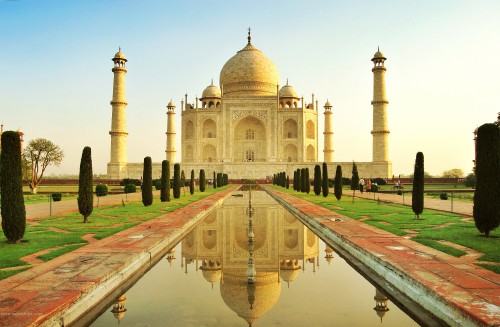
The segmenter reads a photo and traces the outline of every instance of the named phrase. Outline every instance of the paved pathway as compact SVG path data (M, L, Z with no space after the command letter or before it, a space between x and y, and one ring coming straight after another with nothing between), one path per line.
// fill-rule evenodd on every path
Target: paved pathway
M66 326L79 317L79 315L98 302L134 273L150 265L154 259L160 257L182 237L195 223L203 218L205 214L221 204L238 186L234 186L169 213L85 246L8 278L0 281L0 326Z
M355 257L400 291L418 302L428 310L453 326L477 325L482 326L500 326L500 275L475 265L466 260L448 255L410 240L376 228L354 219L349 218L286 193L264 186L267 191L293 213L309 222L313 229L321 234L322 238L337 246L335 250L343 249L346 257Z

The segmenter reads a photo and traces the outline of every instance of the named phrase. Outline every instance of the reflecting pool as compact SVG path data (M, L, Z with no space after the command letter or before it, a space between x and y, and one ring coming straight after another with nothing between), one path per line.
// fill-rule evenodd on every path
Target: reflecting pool
M389 300L383 292L371 284L298 220L263 191L235 192L243 196L233 196L201 222L157 264L123 295L115 299L113 304L93 322L92 326L211 326L419 326L414 321Z

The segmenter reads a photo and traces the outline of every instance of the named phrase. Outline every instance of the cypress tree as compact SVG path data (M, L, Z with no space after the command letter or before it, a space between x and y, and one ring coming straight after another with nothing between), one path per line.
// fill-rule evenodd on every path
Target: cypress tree
M353 190L353 195L352 199L354 203L355 192L356 190L359 186L359 177L358 173L357 166L353 160L352 175L351 186L351 190Z
M193 195L194 193L194 170L191 170L191 177L189 186L190 194Z
M181 182L181 186L183 193L183 195L185 195L185 191L186 179L185 175L184 170L181 170L181 179L180 177Z
M327 197L329 193L328 176L328 167L326 163L324 161L323 165L322 178L322 193L324 197Z
M222 173L217 173L217 185L220 186L218 187L223 186L222 177Z
M334 193L337 200L340 200L342 196L342 190L343 186L342 177L342 169L341 165L337 165L336 170L335 178L334 183Z
M171 195L170 197L171 191L171 177L169 161L166 161L166 178L167 182L166 195L166 201L169 202L171 201Z
M314 172L314 183L313 181L314 186L313 187L315 195L319 196L322 190L321 179L321 168L319 165L315 165Z
M93 210L93 188L92 177L93 179L92 167L91 148L87 146L83 150L80 165L79 181L78 198L78 206L80 214L82 214L84 219L84 223L88 223L88 218L91 214Z
M500 223L500 130L498 126L494 124L484 124L478 128L477 132L476 147L476 186L474 196L473 215L476 227L479 231L489 237L491 231L498 227Z
M310 179L309 170L310 169L306 168L306 190L305 190L308 195L310 192Z
M300 171L300 192L305 192L306 183L305 168L301 168Z
M272 181L273 185L276 185L276 174L273 174L273 178Z
M169 163L167 160L163 160L162 163L161 182L161 187L160 198L161 202L166 202L167 200L167 186L170 182L167 178L167 171L169 168Z
M200 192L204 192L205 191L206 183L205 173L204 169L201 169L200 171L199 184L200 182L199 189L200 187Z
M143 181L141 191L142 189L142 201L144 205L145 206L149 206L151 205L153 201L152 186L152 161L150 156L144 158L143 171Z
M286 186L285 184L286 189L289 189L289 183L290 179L288 175L286 177Z
M174 163L174 177L173 190L173 194L174 198L180 198L180 186L181 182L180 177L180 164L176 163L175 165Z
M216 173L214 170L213 175L213 186L215 190L217 188L217 184Z
M1 134L1 152L0 161L2 169L0 174L1 204L2 226L3 232L9 243L19 243L24 235L26 227L26 214L23 195L22 184L22 166L20 142L20 137L18 133L13 131L7 131Z
M301 192L301 186L302 180L301 173L301 169L298 168L297 171L297 187L296 191L299 192Z
M418 220L420 215L423 211L424 203L424 156L422 152L417 152L416 157L414 168L414 175L412 193L412 209Z

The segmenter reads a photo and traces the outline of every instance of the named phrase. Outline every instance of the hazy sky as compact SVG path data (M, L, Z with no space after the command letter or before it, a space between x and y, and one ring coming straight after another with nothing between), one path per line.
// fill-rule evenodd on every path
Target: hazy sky
M461 168L467 173L471 171L474 153L472 132L478 125L495 121L500 108L500 1L255 1L184 1L46 0L0 1L0 118L5 130L24 130L26 139L47 138L61 147L66 154L62 164L49 170L50 174L77 174L83 146L91 146L94 172L104 174L109 160L112 86L113 79L111 59L120 45L127 58L127 100L128 162L141 162L148 155L157 163L165 158L166 105L172 97L179 110L181 97L187 92L191 103L213 79L218 84L220 71L225 62L246 44L247 28L252 27L252 43L274 61L278 68L282 85L288 80L308 102L313 92L321 105L319 135L323 132L323 105L328 98L334 107L334 161L372 161L372 58L379 45L386 58L390 153L394 175L412 173L416 151L423 151L425 158L425 170L436 176L450 168ZM177 110L178 161L180 157L180 112ZM322 160L323 141L321 137L319 155Z

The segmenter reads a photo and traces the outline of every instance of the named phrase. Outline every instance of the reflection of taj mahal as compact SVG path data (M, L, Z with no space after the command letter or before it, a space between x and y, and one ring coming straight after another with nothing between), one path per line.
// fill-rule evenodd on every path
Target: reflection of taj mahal
M345 172L351 171L352 162L334 162L332 105L327 101L324 105L324 128L321 134L318 127L319 104L312 94L310 101L301 96L287 80L285 85L280 87L280 80L277 67L267 56L252 44L249 31L247 45L227 61L220 72L219 85L212 83L203 91L201 98L196 97L193 103L189 103L187 93L180 106L182 124L179 129L174 122L176 107L172 100L167 106L167 126L166 159L174 163L176 154L175 141L176 133L180 133L182 141L180 150L182 166L185 171L204 169L210 175L214 171L227 173L230 178L264 178L280 171L286 171L289 176L298 168L308 167L311 171L319 160L318 141L322 133L324 140L324 162L328 163L330 171L335 171L335 165L340 164ZM128 163L126 142L128 134L126 128L125 65L127 60L120 50L115 56L113 96L112 100L111 155L108 165L108 178L139 178L142 174L142 163ZM360 175L370 177L389 177L392 173L392 165L389 159L388 142L387 107L388 103L385 92L385 56L378 50L372 59L374 63L373 129L373 161L357 163ZM160 176L161 164L153 164L153 176Z

